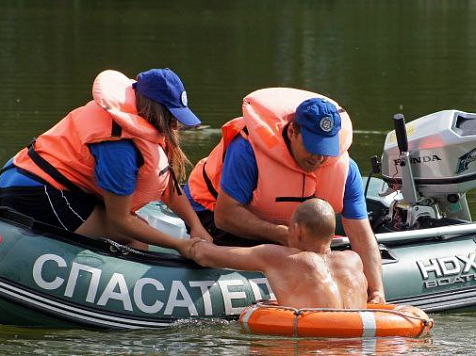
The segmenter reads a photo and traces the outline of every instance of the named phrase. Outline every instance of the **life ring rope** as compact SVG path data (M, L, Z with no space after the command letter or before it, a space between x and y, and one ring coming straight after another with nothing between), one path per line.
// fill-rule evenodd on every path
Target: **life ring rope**
M257 307L263 307L287 310L293 311L296 316L300 316L304 312L349 312L374 312L387 313L418 320L424 323L424 325L428 325L429 322L433 322L433 318L428 320L421 317L416 316L407 314L394 309L346 309L324 308L302 308L298 309L293 307L281 306L265 302L258 302L254 304Z
M390 336L417 337L428 334L434 323L424 312L416 307L408 305L382 304L368 304L366 309L359 308L351 309L317 308L297 308L278 305L276 301L261 301L247 307L240 316L240 322L245 332L260 334L278 335L300 337L381 337Z

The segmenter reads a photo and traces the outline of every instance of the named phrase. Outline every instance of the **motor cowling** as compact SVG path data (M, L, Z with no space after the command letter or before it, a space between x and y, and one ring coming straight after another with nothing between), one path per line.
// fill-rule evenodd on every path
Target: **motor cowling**
M415 186L419 193L425 197L439 197L453 194L464 193L476 187L476 114L453 110L444 110L420 118L405 124L408 140L408 148ZM401 188L401 170L400 152L397 142L395 131L390 131L386 137L382 159L382 177L392 189L396 190Z

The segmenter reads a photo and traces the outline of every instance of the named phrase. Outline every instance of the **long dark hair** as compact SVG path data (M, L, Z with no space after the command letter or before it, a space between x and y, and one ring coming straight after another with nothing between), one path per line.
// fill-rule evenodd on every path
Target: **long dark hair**
M180 139L178 130L176 130L176 120L168 109L159 103L152 100L136 92L136 107L139 115L144 118L156 128L164 137L166 145L166 152L171 166L179 182L185 181L186 177L186 164L192 165L180 147Z

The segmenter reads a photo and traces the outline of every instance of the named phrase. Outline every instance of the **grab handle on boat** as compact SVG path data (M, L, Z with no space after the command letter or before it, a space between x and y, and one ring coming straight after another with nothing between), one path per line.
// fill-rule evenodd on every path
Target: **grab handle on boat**
M405 202L411 204L416 204L419 199L419 195L416 189L415 183L414 181L410 159L410 154L408 151L408 146L407 131L406 131L404 115L400 113L394 115L394 122L395 132L399 149L400 149L400 166L402 171L401 176L402 178L401 191Z
M399 113L394 115L394 124L397 141L400 152L408 152L408 143L407 134L405 126L405 119L403 114Z

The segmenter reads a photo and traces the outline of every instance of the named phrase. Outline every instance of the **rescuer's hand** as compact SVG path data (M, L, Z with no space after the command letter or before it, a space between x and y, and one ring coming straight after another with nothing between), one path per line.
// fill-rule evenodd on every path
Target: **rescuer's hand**
M368 303L381 304L385 304L386 302L385 297L383 292L379 291L375 291L370 293L368 299Z
M195 226L190 228L190 238L198 237L209 242L213 242L213 238L203 226L202 224L198 224Z

